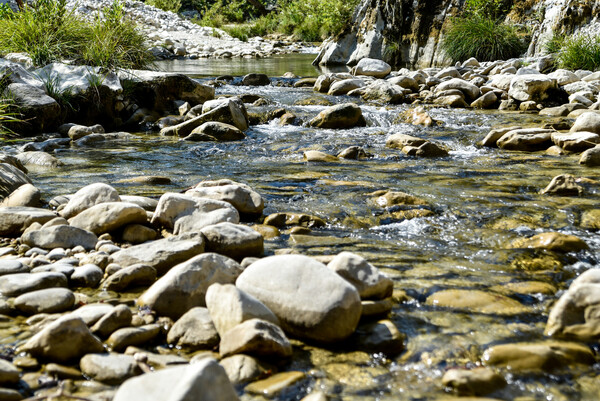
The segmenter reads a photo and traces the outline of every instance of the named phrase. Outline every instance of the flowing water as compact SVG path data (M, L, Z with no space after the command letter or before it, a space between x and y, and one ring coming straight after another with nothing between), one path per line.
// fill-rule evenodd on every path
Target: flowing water
M577 274L598 264L600 235L580 228L581 213L598 207L600 169L579 167L577 155L556 157L538 153L523 153L477 147L476 143L493 127L511 125L540 126L551 120L530 114L430 108L429 113L444 124L433 129L404 124L399 115L410 106L377 106L361 104L369 126L347 130L314 129L301 126L279 126L277 121L250 127L245 141L229 143L194 143L141 133L132 141L109 142L89 148L69 148L55 155L67 165L52 171L33 171L30 177L49 196L71 192L97 181L111 183L123 194L136 194L156 197L167 191L179 191L202 180L228 178L249 184L266 198L266 214L278 212L303 212L323 217L329 224L310 235L284 235L265 244L268 255L286 247L307 255L333 255L345 250L359 253L385 272L395 281L395 289L405 291L409 300L394 305L391 319L406 336L406 351L395 357L353 351L344 346L331 350L298 344L293 362L286 368L311 371L310 377L278 396L283 400L301 399L311 388L320 388L345 400L430 400L445 395L440 380L447 367L475 365L487 347L502 343L542 340L549 307ZM597 400L600 393L599 365L584 369L560 371L555 374L508 374L509 386L491 395L502 400ZM425 301L430 294L445 289L471 289L503 294L524 304L518 314L486 314L428 305ZM303 89L275 85L259 88L227 85L217 88L217 94L259 94L269 101L269 106L249 107L249 112L262 112L283 106L307 122L326 106L296 106L295 101L314 97L334 103L347 102L347 97L331 97ZM507 249L513 240L550 230L579 236L590 244L591 251L562 255L544 251ZM433 216L405 220L374 203L371 193L382 189L400 191L428 200ZM450 149L449 157L431 159L408 157L398 150L385 148L386 136L399 132L428 138ZM583 198L542 196L538 193L555 175L567 173L591 179ZM303 150L320 150L334 155L353 144L364 147L373 157L365 160L323 164L303 162ZM164 186L135 186L117 181L139 175L161 175L171 177L173 184ZM549 295L513 290L513 283L534 281L550 284L560 292ZM218 75L228 73L222 65Z

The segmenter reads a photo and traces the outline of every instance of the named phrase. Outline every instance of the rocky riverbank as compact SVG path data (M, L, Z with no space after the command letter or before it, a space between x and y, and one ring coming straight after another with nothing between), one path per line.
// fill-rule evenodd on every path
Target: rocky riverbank
M351 73L277 79L258 74L199 82L182 75L143 71L107 74L95 69L54 64L33 72L16 63L0 61L8 89L23 108L32 139L5 146L0 167L3 202L0 212L0 290L4 342L1 387L7 400L67 393L92 400L154 400L375 399L444 398L448 394L534 400L550 386L559 401L574 393L583 399L598 389L597 259L599 217L596 164L576 160L596 160L600 131L598 120L599 73L547 70L551 60L544 58L479 63L476 59L448 69L395 70L379 60L362 59ZM43 80L58 76L58 92L69 89L77 94L77 113L62 115L63 106L46 91ZM45 190L60 180L69 191ZM191 171L205 178L190 180Z

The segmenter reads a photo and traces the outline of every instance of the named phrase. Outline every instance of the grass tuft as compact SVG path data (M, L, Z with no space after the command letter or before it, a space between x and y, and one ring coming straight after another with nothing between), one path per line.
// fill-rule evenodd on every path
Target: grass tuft
M558 62L560 67L573 70L581 69L595 71L600 69L600 35L588 35L583 34L564 39L560 47L558 54Z

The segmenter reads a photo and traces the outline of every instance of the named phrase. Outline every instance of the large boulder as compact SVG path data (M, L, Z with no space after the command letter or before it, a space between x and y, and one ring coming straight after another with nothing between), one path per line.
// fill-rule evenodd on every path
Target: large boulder
M6 237L20 236L31 224L36 223L43 224L57 217L55 214L49 210L30 207L0 207L0 235Z
M592 341L600 338L600 317L597 312L600 307L600 269L590 269L583 273L576 279L572 283L569 288L554 305L549 315L545 331L547 335L561 338L568 338L584 342L588 341Z
M391 71L391 66L387 63L382 60L375 59L369 58L362 58L356 65L352 70L352 75L359 75L372 76L378 78L383 78L387 76Z
M72 248L77 246L81 246L87 250L93 250L99 238L93 233L83 229L67 225L58 225L54 226L43 227L38 230L27 231L21 238L22 243L34 247L39 247L44 249L65 248Z
M68 219L97 204L108 202L120 202L121 200L117 191L112 186L102 183L95 183L86 186L77 191L69 200L65 207L61 210L60 215L65 218Z
M129 70L125 70L118 73L122 84L128 88L129 96L134 99L139 106L158 111L169 111L174 109L174 100L182 100L194 105L203 103L214 98L215 88L204 85L194 80L183 74L166 73L155 71Z
M552 91L557 89L557 81L551 77L541 74L526 74L524 75L517 75L512 78L509 91L509 96L516 100L523 102L528 101L543 102L552 96Z
M147 221L146 211L141 207L133 204L122 202L106 202L90 207L69 220L69 225L93 232L98 235L110 232L129 224L144 223Z
M79 358L88 353L98 353L103 352L104 348L102 343L92 334L85 323L81 318L70 315L66 315L49 324L31 338L23 345L19 348L19 352L28 352L37 357L60 362L66 362Z
M202 181L193 188L185 192L185 194L192 197L198 197L214 199L224 201L230 203L242 214L261 214L264 208L264 201L261 195L247 185L230 180L224 179L215 181Z
M138 305L142 307L146 306L155 311L162 316L166 316L176 319L180 317L190 309L199 306L206 306L205 299L207 289L214 283L228 284L234 282L242 271L241 266L233 260L224 256L212 253L204 253L174 267L155 283L138 298Z
M239 223L239 213L230 203L214 199L193 197L181 194L173 193L165 193L160 199L152 220L152 224L157 224L173 230L174 235L190 232L197 232L207 226L224 222Z
M167 238L144 243L117 251L111 255L113 262L123 267L126 267L138 264L143 264L154 268L159 276L164 274L172 267L204 252L205 242L201 235L185 235L181 236L174 236Z
M266 305L279 319L284 330L294 336L321 342L335 342L346 338L352 334L356 328L361 314L360 296L355 288L320 262L302 255L281 255L264 258L250 265L240 276L236 282L237 287L253 296Z
M366 121L363 116L361 108L353 103L346 103L327 108L321 112L314 118L309 123L311 126L319 128L326 128L343 129L366 125Z
M149 400L158 401L237 401L238 397L226 374L225 370L213 358L205 358L194 364L164 369L127 380L118 390L112 401L145 401Z

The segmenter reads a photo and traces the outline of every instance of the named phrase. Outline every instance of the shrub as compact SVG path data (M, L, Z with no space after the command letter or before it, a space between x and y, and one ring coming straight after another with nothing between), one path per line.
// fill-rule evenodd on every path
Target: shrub
M560 49L558 56L558 62L561 68L576 70L577 69L584 69L594 71L600 69L600 35L595 36L582 34L565 39Z
M465 60L471 57L475 57L479 61L505 60L510 58L519 56L522 52L526 50L526 44L521 39L517 30L514 26L499 22L492 18L475 15L470 17L455 18L445 36L442 45L447 54L455 61Z
M182 5L180 0L146 0L146 3L157 8L161 9L165 11L170 11L176 13L178 12Z
M552 38L545 44L544 49L545 53L547 54L558 53L564 45L566 38L564 35L558 34L554 34Z
M124 19L122 8L117 1L102 11L104 18L98 17L91 23L85 22L66 8L66 0L38 0L31 6L27 6L22 12L16 13L9 18L0 19L0 53L21 52L28 53L36 65L44 65L65 59L73 60L77 63L110 68L146 68L153 58L146 48L143 35L137 31L131 22Z

